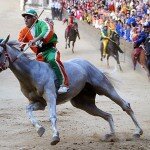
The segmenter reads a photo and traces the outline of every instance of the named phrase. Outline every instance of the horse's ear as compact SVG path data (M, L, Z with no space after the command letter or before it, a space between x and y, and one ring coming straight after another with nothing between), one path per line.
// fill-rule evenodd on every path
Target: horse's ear
M5 40L4 38L4 40L0 43L2 44L6 44L8 41L10 37L10 33Z

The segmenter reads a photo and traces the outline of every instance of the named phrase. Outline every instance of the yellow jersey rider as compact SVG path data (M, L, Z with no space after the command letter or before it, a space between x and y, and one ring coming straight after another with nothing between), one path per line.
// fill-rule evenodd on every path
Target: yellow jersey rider
M103 53L103 57L107 56L106 55L106 51L109 39L110 39L111 31L112 30L108 27L107 22L105 22L103 28L102 27L101 31L100 35L101 33L101 38L103 46L103 50L102 48Z

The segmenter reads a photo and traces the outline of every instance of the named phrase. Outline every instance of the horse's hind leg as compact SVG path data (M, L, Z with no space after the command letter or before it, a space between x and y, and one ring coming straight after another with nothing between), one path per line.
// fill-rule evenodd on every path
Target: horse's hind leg
M143 132L136 118L135 117L133 110L131 108L129 103L128 103L119 96L115 91L111 91L108 97L110 98L116 103L124 110L122 111L126 111L126 113L130 116L134 123L136 127L136 130L134 136L139 137L143 134Z
M99 95L103 95L102 94L106 96L112 100L117 104L130 116L134 123L136 127L136 130L134 136L139 137L143 134L143 132L139 124L134 115L134 113L130 106L130 104L124 100L118 95L116 91L108 80L104 79L102 80L104 81L99 82L101 81L97 81L98 83L100 82L101 84L99 85L96 83L93 84L96 86L96 90Z
M118 54L114 56L114 57L117 62L118 67L119 66L120 71L123 71L121 66L120 63L119 59L119 55Z
M88 87L86 84L86 86L77 96L72 99L71 100L71 104L75 107L81 109L94 116L98 116L103 118L104 119L109 123L110 129L110 133L106 135L106 139L108 140L114 136L115 135L114 122L111 114L107 113L103 111L98 108L97 107L95 104L95 99L96 93L93 91L92 90L92 88L89 88L89 84ZM87 90L89 89L91 89L91 90Z
M45 130L44 127L41 126L36 118L34 117L33 112L34 111L40 110L44 110L45 109L45 105L39 102L34 103L30 104L26 107L26 111L31 122L34 127L35 125L38 134L40 137L44 134Z

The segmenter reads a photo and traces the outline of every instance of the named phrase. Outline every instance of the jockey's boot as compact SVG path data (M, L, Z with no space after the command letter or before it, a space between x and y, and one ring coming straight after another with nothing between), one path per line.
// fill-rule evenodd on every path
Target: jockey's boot
M64 85L60 85L60 88L58 89L58 93L61 94L68 92L69 88L69 87Z

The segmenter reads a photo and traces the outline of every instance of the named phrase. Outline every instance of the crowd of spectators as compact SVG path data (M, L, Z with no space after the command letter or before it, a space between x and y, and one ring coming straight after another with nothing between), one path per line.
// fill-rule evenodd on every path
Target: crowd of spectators
M84 21L96 28L101 30L103 26L104 23L108 25L112 30L116 30L117 33L128 42L132 42L136 39L138 35L143 29L144 22L145 23L150 21L150 0L68 0L65 2L65 6L68 12L68 13L73 12L76 18L76 19Z

